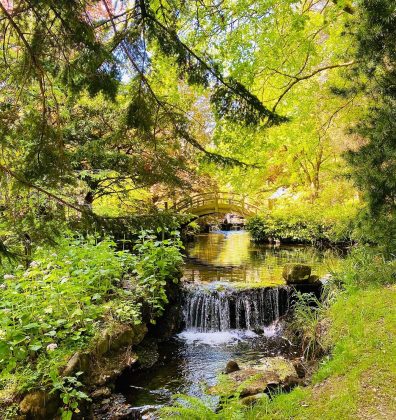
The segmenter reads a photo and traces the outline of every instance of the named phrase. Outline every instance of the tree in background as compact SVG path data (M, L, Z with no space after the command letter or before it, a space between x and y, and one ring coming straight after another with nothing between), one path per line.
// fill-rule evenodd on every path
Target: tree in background
M196 158L202 156L219 164L239 164L237 160L207 150L200 133L202 126L193 109L203 90L211 99L211 105L218 119L238 120L246 125L279 123L286 120L267 108L235 78L228 76L225 68L210 56L210 34L202 33L198 43L193 43L185 32L200 31L201 20L210 17L218 6L214 3L165 2L157 1L59 0L12 1L2 0L0 4L1 57L0 64L0 142L1 146L0 169L3 187L1 197L3 210L2 233L17 230L16 238L27 237L29 244L33 237L32 230L43 232L45 226L51 231L49 219L55 221L62 216L59 206L81 214L91 212L95 200L115 193L118 197L133 190L164 185L174 190L192 187ZM196 89L195 95L189 87Z
M379 242L393 250L396 243L396 95L396 3L385 0L362 0L358 2L357 14L357 29L356 38L358 43L357 58L359 62L358 72L353 75L355 80L370 102L368 111L353 130L359 138L358 143L355 148L347 153L347 158L353 170L353 177L357 185L363 192L368 205L368 212L362 222L362 227L364 235L375 242Z

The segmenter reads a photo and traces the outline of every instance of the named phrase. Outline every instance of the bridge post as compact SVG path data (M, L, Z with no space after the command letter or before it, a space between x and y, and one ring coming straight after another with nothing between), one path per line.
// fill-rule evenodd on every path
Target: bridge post
M218 213L219 211L219 199L218 192L216 192L214 198L215 198L214 202L215 206L214 205L215 209L215 213Z

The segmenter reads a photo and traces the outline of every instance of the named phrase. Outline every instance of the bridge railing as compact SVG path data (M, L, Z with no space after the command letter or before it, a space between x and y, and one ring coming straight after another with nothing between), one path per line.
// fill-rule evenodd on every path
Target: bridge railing
M251 213L258 213L258 207L252 204L243 196L239 194L234 193L222 192L210 192L208 193L203 193L194 195L185 199L181 200L174 205L173 209L177 211L187 211L188 209L192 209L207 206L211 206L215 208L219 208L219 205L227 205L240 207L244 211Z

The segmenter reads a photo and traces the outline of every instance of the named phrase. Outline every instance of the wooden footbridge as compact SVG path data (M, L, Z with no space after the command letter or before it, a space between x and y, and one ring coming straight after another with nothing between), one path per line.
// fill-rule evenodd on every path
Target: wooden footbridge
M186 213L195 215L199 217L207 216L213 214L237 213L242 216L250 216L258 213L258 207L248 202L248 200L243 195L225 192L210 192L208 193L203 193L194 195L176 202L171 208L173 210L180 213Z

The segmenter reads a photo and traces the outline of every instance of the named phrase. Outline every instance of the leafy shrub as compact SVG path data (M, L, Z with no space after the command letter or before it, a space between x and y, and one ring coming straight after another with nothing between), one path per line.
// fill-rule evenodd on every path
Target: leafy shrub
M352 237L352 229L350 220L343 220L333 221L324 219L312 214L296 215L291 215L279 213L272 213L264 216L256 216L248 220L247 229L251 232L253 240L259 242L264 242L270 239L278 239L288 243L338 243L350 241Z
M166 288L169 281L177 281L179 268L182 261L180 250L181 245L177 233L172 232L169 239L160 240L151 232L142 232L134 248L134 254L126 251L116 251L114 242L109 239L98 241L94 238L68 237L60 239L56 248L38 248L28 269L18 266L4 274L0 287L0 394L23 392L39 387L55 388L65 395L65 414L77 409L78 400L86 399L77 378L54 379L52 372L59 370L74 352L89 345L93 337L105 322L111 322L113 318L130 323L140 323L142 302L148 304L152 321L161 314L167 301ZM120 287L121 279L128 276L131 286L129 290Z
M138 286L137 290L139 295L149 304L151 311L151 321L154 323L156 318L162 314L165 305L168 301L166 290L169 281L178 282L180 271L180 266L183 261L182 255L180 252L182 245L177 231L173 231L169 233L170 238L159 241L152 231L143 231L140 236L133 249L135 253L132 260L133 267L133 273L136 277ZM157 233L161 233L160 229Z
M113 250L114 243L108 240L97 243L93 238L83 239L79 238L75 239L66 238L61 240L55 253L43 248L38 249L28 269L18 266L12 274L5 275L1 291L0 311L1 315L0 320L1 335L0 340L0 366L8 370L14 369L16 365L26 359L33 360L42 352L55 351L60 341L72 347L78 342L83 342L93 332L95 321L104 313L104 308L99 304L122 276L125 259Z

